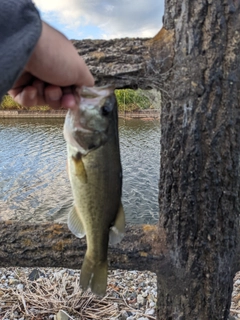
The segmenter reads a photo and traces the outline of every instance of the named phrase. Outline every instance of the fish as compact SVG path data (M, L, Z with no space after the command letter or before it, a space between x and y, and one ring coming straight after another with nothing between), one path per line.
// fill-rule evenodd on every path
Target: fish
M80 285L84 291L90 286L92 292L98 296L102 296L106 293L108 266L107 256L109 244L115 244L121 241L124 235L125 229L125 216L121 200L122 190L122 169L120 155L118 124L118 114L117 103L113 87L109 85L100 87L83 87L79 88L80 101L79 106L68 110L64 124L64 135L67 145L67 161L68 173L72 191L74 203L68 215L68 228L76 237L81 238L86 235L87 249L83 262L80 275Z

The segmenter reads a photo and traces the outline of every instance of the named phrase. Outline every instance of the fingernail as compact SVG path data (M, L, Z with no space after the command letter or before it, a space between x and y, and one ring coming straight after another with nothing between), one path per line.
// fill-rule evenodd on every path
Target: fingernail
M76 106L76 102L74 96L71 94L65 94L67 95L63 95L62 100L62 107L66 108L70 108L70 109L75 107Z
M76 105L76 101L75 103L74 99L70 100L67 102L67 107L70 108L75 106Z

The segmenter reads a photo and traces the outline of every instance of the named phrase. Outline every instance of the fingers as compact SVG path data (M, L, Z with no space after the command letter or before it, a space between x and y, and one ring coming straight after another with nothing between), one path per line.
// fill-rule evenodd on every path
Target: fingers
M79 103L79 96L73 87L69 87L61 88L57 86L51 85L47 85L43 82L39 80L35 80L31 86L24 87L20 87L13 89L8 92L13 98L16 102L26 107L37 106L42 106L47 105L54 109L67 108L72 108Z
M8 92L13 98L16 102L22 105L27 107L37 105L37 90L36 88L31 86L28 86L23 89L20 87L13 89Z
M44 91L44 95L47 106L48 104L51 108L55 109L57 109L61 108L61 99L63 94L61 88L57 86L50 85L46 87Z
M45 84L44 82L38 79L36 79L32 82L32 86L36 88L37 90L37 94L39 97L43 97L44 96L44 92Z
M70 108L70 109L79 104L80 98L80 97L75 87L67 87L63 88L63 94L62 98L61 103L62 108Z
M74 95L72 94L64 94L62 98L61 104L62 108L68 108L66 109L71 108L69 109L73 108L76 104L76 100Z
M77 87L94 85L94 79L83 59L81 58L71 42L62 34L50 26L43 22L42 29L42 33L24 70L13 86L9 93L18 103L27 107L34 106L41 106L48 105L52 108L57 109L61 107L68 108L72 108L79 103L79 96L75 89Z

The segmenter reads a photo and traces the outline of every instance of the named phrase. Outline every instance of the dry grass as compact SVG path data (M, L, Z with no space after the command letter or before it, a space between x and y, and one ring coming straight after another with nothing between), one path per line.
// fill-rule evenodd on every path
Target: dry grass
M0 110L20 110L37 111L49 111L50 109L50 107L46 105L44 106L38 106L26 107L22 106L16 102L15 101L10 95L5 95L0 103Z
M113 299L109 297L109 291L103 299L97 299L94 295L89 292L83 292L79 288L79 281L77 277L74 282L70 281L67 276L60 277L56 283L47 278L40 278L35 281L29 281L26 275L22 274L18 277L19 281L24 285L24 290L13 288L2 289L0 319L12 318L15 312L19 313L27 319L49 319L49 315L56 314L59 310L63 310L78 319L109 319L109 317L116 317L119 313L117 306L113 303Z
M11 319L18 319L24 316L24 320L42 320L49 319L52 314L52 319L61 309L70 316L69 319L78 320L83 320L118 319L121 314L121 310L132 311L140 311L130 306L124 297L125 293L113 285L109 285L106 296L99 299L89 291L83 292L79 286L79 276L75 275L71 276L67 273L52 277L52 273L43 276L33 281L29 280L28 276L22 267L14 271L14 278L17 279L18 285L10 286L6 288L0 288L0 320ZM155 319L155 318L148 315L148 319ZM23 288L19 288L19 284L23 284Z

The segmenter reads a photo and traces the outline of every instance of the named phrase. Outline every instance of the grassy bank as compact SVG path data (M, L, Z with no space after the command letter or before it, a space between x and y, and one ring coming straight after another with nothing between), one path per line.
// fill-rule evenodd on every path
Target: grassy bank
M151 108L151 101L145 95L144 97L143 91L139 89L137 91L129 89L124 89L122 90L115 90L115 93L117 98L119 111L134 111L147 109ZM43 112L51 110L49 106L35 106L28 108L24 107L17 103L8 95L5 95L0 105L0 110L18 110L41 111Z
M8 95L5 95L2 100L0 106L0 110L18 110L41 111L49 111L50 109L50 107L46 105L47 106L39 106L25 107L21 105L14 101L12 97Z
M123 90L115 90L115 94L118 102L118 107L119 111L125 112L126 111L135 111L147 109L151 108L151 101L145 96L143 91L139 89L137 90L125 89L121 89Z

